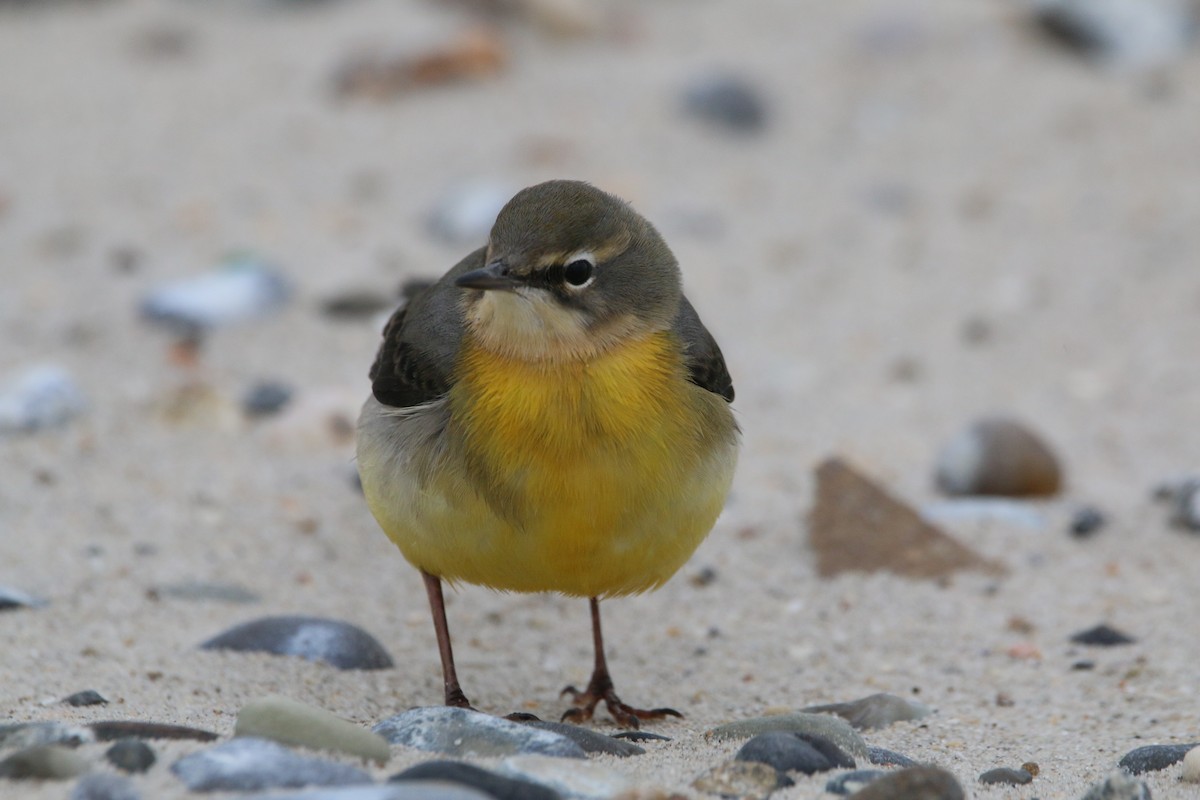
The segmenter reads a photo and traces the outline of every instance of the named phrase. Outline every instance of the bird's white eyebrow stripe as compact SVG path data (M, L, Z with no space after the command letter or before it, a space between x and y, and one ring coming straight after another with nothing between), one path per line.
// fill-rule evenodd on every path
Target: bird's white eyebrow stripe
M569 264L574 261L579 260L586 260L595 267L597 260L594 254L591 250L580 250L568 255L564 260L564 264Z

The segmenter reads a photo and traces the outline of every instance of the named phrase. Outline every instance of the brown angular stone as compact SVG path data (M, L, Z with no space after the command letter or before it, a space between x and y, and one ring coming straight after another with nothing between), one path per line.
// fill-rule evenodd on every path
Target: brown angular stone
M1003 565L979 555L927 522L913 509L890 495L882 488L837 458L830 458L817 467L816 501L808 519L809 541L817 556L817 571L820 576L828 577L849 571L871 572L886 571L912 578L938 578L962 569L979 570L998 574L1006 571Z

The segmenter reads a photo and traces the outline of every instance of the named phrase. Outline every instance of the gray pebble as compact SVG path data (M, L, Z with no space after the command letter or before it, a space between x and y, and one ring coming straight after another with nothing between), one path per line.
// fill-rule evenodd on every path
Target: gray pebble
M740 76L728 74L714 74L698 78L683 90L683 109L692 117L713 126L733 133L757 133L765 127L767 115L766 104L754 86Z
M1146 783L1123 771L1116 771L1103 780L1092 785L1080 800L1151 800L1151 792Z
M930 709L921 703L885 693L878 693L854 701L824 705L811 706L801 710L811 713L830 713L846 719L855 729L862 730L885 727L899 721L908 721L920 719L931 713Z
M1070 534L1074 537L1081 539L1090 537L1099 531L1107 522L1107 516L1095 506L1085 506L1076 509L1072 516L1069 527Z
M322 618L299 616L278 616L264 618L241 624L199 645L203 649L225 649L239 651L266 652L281 655L297 656L308 660L325 662L340 669L382 669L394 667L392 659L375 638L360 628L344 622Z
M911 767L918 766L918 762L902 754L884 748L873 746L868 747L868 760L870 763L882 766L888 766Z
M1125 771L1135 775L1164 769L1181 761L1189 750L1200 745L1200 741L1187 744L1163 744L1143 746L1135 749L1123 756L1117 765Z
M1125 68L1143 68L1161 65L1182 53L1194 40L1196 19L1195 12L1185 0L1041 0L1037 5L1036 18L1041 27L1059 41L1085 56L1109 65Z
M46 602L16 588L0 585L0 611L22 608L33 608L45 606Z
M140 311L144 318L184 335L193 335L216 328L261 317L283 306L291 294L290 283L279 270L252 256L243 255L230 258L219 269L157 287L141 300Z
M790 732L776 731L756 735L746 742L734 757L735 760L762 763L784 772L799 772L809 775L834 769L835 764L813 744ZM846 766L853 767L855 763L851 759ZM835 746L825 740L835 751Z
M1101 624L1092 628L1076 633L1069 638L1071 642L1079 644L1099 646L1113 646L1135 643L1135 639L1120 631L1106 624Z
M0 748L26 748L49 744L59 744L74 746L95 741L96 735L90 730L57 722L29 722L0 725Z
M515 193L514 188L506 184L488 181L476 181L454 187L438 200L428 219L428 227L435 236L448 244L477 246L485 242L499 212Z
M412 709L384 720L372 729L391 743L454 756L473 754L481 756L499 756L531 753L578 759L586 758L586 753L577 743L560 734L461 708L438 706Z
M156 756L153 748L141 740L130 738L117 740L105 753L105 758L117 768L129 773L144 773L156 762Z
M725 724L711 730L705 735L718 740L738 738L748 738L763 733L774 731L784 731L809 734L824 737L855 759L866 759L868 755L867 745L858 733L843 719L826 714L795 713L747 719Z
M213 732L187 726L132 720L111 720L89 723L87 727L91 729L97 741L114 741L125 738L180 740L187 740L207 742L216 740L219 736Z
M324 316L337 320L372 319L376 314L396 308L399 299L371 290L347 290L327 297L321 301L320 310Z
M540 729L563 735L577 743L585 752L591 754L600 753L624 757L644 754L646 750L630 742L609 736L578 725L538 720L522 723Z
M43 430L62 427L87 409L88 401L82 390L65 370L57 366L47 364L28 368L0 390L0 436L7 434L28 434Z
M855 800L962 800L965 796L963 789L953 774L942 768L929 766L918 766L887 773L850 796Z
M108 704L108 700L95 690L87 689L72 694L64 698L61 702L74 707L81 707Z
M74 786L69 796L69 800L140 800L140 796L132 782L128 778L104 772L93 772L83 776Z
M242 409L246 416L253 418L260 418L275 414L282 410L292 399L293 391L291 387L281 383L268 381L263 381L252 386L245 394L242 399Z
M693 781L692 787L702 792L728 798L739 798L739 800L764 800L777 789L794 785L794 781L785 774L767 764L759 762L730 761L713 768Z
M442 781L414 781L397 784L313 789L283 794L273 793L261 800L493 800L489 795L471 788Z
M0 778L66 780L84 773L89 767L88 761L76 751L57 744L46 744L26 748L15 753L0 761Z
M1162 483L1155 491L1155 498L1170 504L1170 521L1173 526L1195 533L1200 531L1200 476L1187 476Z
M158 595L174 599L203 602L207 601L224 602L234 604L252 604L261 602L261 596L237 584L196 581L185 581L180 583L158 586L153 591Z
M241 791L312 786L346 786L372 783L370 776L362 769L324 759L302 756L275 742L252 738L237 738L206 750L186 756L173 763L170 770L192 791Z
M1004 767L988 770L981 774L978 779L981 784L1017 785L1023 785L1032 782L1034 776L1026 770Z
M826 782L825 791L832 794L841 795L848 795L862 788L887 774L885 771L879 770L866 769L842 773Z
M549 787L523 780L502 776L471 764L451 761L431 761L416 765L389 778L389 783L417 781L444 781L469 787L482 792L494 800L559 800L560 795Z
M498 772L512 778L530 781L550 788L564 796L584 800L609 800L620 794L632 791L634 786L630 779L605 764L562 759L539 755L518 755L506 759L498 765Z
M239 711L235 727L235 736L245 736L269 739L283 744L341 753L384 764L391 758L388 744L381 736L320 708L304 704L286 697L272 695L249 703Z

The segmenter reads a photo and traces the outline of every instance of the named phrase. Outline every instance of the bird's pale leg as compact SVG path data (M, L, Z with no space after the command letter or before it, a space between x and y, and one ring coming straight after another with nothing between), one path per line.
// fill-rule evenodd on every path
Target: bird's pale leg
M455 668L440 578L421 571L431 609L437 642L443 670L445 699L445 706L471 708L470 703L460 687Z
M598 598L594 597L589 599L592 620L595 660L594 670L586 690L582 692L570 685L562 692L571 696L574 707L563 714L562 721L581 722L590 720L598 703L603 701L610 714L618 724L628 728L638 729L640 720L655 720L669 716L682 717L682 713L670 708L659 708L647 710L634 708L623 703L617 695L607 665L602 634Z

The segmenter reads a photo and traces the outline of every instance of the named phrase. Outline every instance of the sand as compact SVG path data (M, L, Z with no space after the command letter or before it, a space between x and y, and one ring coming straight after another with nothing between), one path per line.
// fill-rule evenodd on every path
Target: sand
M353 444L327 417L354 419L378 337L377 321L332 322L317 310L323 297L350 288L392 292L403 278L441 273L474 245L449 245L428 234L427 213L454 184L479 178L521 186L551 177L583 177L624 196L659 226L683 264L687 292L722 345L734 378L744 444L732 499L709 539L664 590L603 605L614 678L627 701L679 707L687 719L653 727L673 741L609 766L646 786L680 791L737 747L705 741L703 731L731 719L887 691L933 706L929 719L869 733L868 741L952 769L973 796L1077 798L1134 746L1200 740L1196 587L1200 578L1200 539L1171 529L1149 493L1159 480L1199 467L1200 321L1200 60L1192 54L1155 73L1099 70L1031 33L1016 2L616 3L615 32L566 42L510 22L508 69L490 80L413 92L386 104L335 100L329 86L339 64L367 47L413 52L453 37L473 20L468 11L432 3L348 0L305 6L115 0L0 8L0 377L44 361L65 366L91 399L90 411L63 430L0 440L0 581L49 599L48 608L0 613L0 719L85 721L115 718L183 723L230 735L238 709L249 699L278 692L365 724L441 698L436 652L420 579L381 534L351 482ZM1037 530L991 521L955 523L952 534L1010 569L1008 577L962 574L943 584L878 575L817 579L804 528L817 462L838 453L917 506L934 501L933 459L939 445L975 417L1011 413L1044 435L1065 463L1068 484ZM463 589L449 597L463 687L482 710L560 715L559 688L586 680L592 656L584 601ZM206 271L237 247L279 263L297 289L283 313L210 336L195 367L169 359L170 336L138 319L137 303L154 285ZM298 660L196 651L196 644L234 624L275 612L347 619L374 633L399 662L396 670L348 673ZM770 107L762 135L726 136L682 115L679 94L689 81L716 68L734 69L759 87ZM285 418L249 423L237 411L241 393L262 378L289 382L298 396ZM172 599L155 589L186 580L239 584L262 596L254 606ZM159 744L160 765L136 783L146 798L185 794L165 765L197 744ZM1095 651L1068 644L1069 635L1104 620L1137 637L1136 645ZM1038 762L1038 780L1018 791L976 785L980 771ZM1096 502L1112 522L1086 542L1065 533L1073 508ZM1156 798L1194 797L1173 768L1146 777ZM74 709L54 701L86 687L108 696L109 706ZM68 784L20 784L20 797L62 798ZM775 797L818 797L825 779L811 778ZM429 756L399 750L379 777ZM133 270L114 264L128 248L140 255ZM688 580L708 566L717 577L705 587Z

